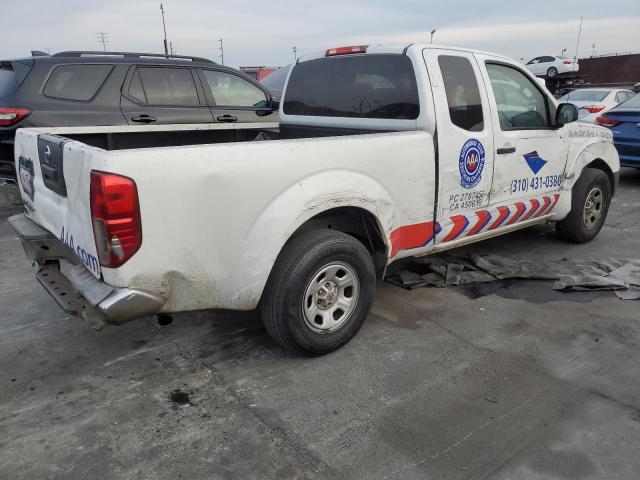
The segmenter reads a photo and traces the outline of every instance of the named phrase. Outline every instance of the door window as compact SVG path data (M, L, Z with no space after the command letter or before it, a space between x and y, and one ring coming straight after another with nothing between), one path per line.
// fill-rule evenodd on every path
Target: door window
M74 65L62 65L55 67L48 79L43 90L43 94L48 97L63 99L83 101L90 101L98 91L111 71L113 67L112 65L98 64L76 64Z
M447 99L450 118L453 124L467 131L482 131L484 127L482 105L477 80L471 63L467 58L456 56L439 56L438 61L442 73Z
M535 58L531 60L526 64L531 65L539 63L540 58L538 57L536 58Z
M246 107L254 107L263 108L268 106L268 100L267 96L263 91L244 79L234 74L219 71L209 70L203 70L204 75L216 105L221 106Z
M540 91L530 78L516 68L503 65L489 63L487 69L496 101L501 129L506 130L548 128L550 123L546 96Z
M195 83L190 69L186 68L160 67L139 67L134 74L129 89L129 94L139 101L146 99L146 104L153 105L194 106L200 106Z
M554 62L555 60L555 58L550 56L545 56L540 58L540 63L547 63Z

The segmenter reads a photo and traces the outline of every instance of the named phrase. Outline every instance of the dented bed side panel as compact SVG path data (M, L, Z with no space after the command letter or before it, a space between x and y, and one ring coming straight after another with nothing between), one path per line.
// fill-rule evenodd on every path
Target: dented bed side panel
M142 218L143 242L139 252L119 269L103 269L104 280L110 285L145 290L167 297L163 312L211 308L253 309L257 304L272 267L283 246L297 228L319 213L340 206L358 207L373 213L388 243L392 231L399 226L433 220L435 174L433 138L428 132L400 132L382 134L200 146L158 148L109 152L104 157L103 170L131 177L136 181ZM171 180L165 177L170 170Z

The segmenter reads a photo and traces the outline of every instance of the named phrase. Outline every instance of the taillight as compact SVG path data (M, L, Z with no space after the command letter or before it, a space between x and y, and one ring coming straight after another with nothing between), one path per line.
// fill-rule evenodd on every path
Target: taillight
M596 124L607 127L613 127L618 125L623 122L613 119L603 116L598 116L595 121Z
M0 107L0 127L5 127L13 125L19 122L31 113L31 110L24 108Z
M330 49L326 50L325 55L327 57L331 56L351 54L362 53L366 53L368 45L361 45L359 46L351 46L335 48Z
M564 64L568 65L574 63L570 60L566 60L562 62L564 63L562 64Z
M123 176L92 170L90 180L90 202L94 237L101 266L112 268L119 267L131 258L141 246L142 238L141 222L136 183L131 179Z
M597 113L604 109L607 106L603 105L592 105L583 107L581 107L587 110L588 112L593 113Z

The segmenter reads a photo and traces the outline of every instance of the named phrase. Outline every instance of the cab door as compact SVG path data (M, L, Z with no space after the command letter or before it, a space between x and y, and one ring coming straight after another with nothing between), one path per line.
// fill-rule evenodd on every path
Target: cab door
M436 247L451 242L462 243L485 228L488 221L486 209L489 203L494 165L494 148L491 115L487 97L480 70L473 54L454 50L438 49L425 49L423 55L427 65L434 98L437 136L439 181L436 215Z
M546 215L552 212L558 200L568 155L567 128L554 128L552 117L555 112L555 106L549 94L532 75L518 66L494 60L486 56L479 56L479 60L484 64L483 73L485 84L490 85L489 95L492 117L496 119L494 127L495 158L494 175L490 198L491 208L499 213L504 227Z

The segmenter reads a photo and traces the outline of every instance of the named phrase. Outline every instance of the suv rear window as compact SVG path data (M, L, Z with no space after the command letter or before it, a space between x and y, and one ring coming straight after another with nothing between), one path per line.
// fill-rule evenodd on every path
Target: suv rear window
M193 76L189 68L163 67L139 67L135 70L141 81L141 86L137 77L133 77L129 93L140 100L142 100L142 90L146 96L146 103L151 105L196 106L200 104Z
M14 92L18 85L15 76L13 69L9 66L0 65L0 98L9 95Z
M101 87L113 68L113 65L105 64L76 64L74 65L61 65L54 68L45 85L43 92L45 96L62 99L85 101L91 100Z
M305 61L295 65L288 83L283 109L285 114L297 115L389 119L416 119L419 114L419 98L413 66L407 56L395 54L367 54L369 55L346 56Z

